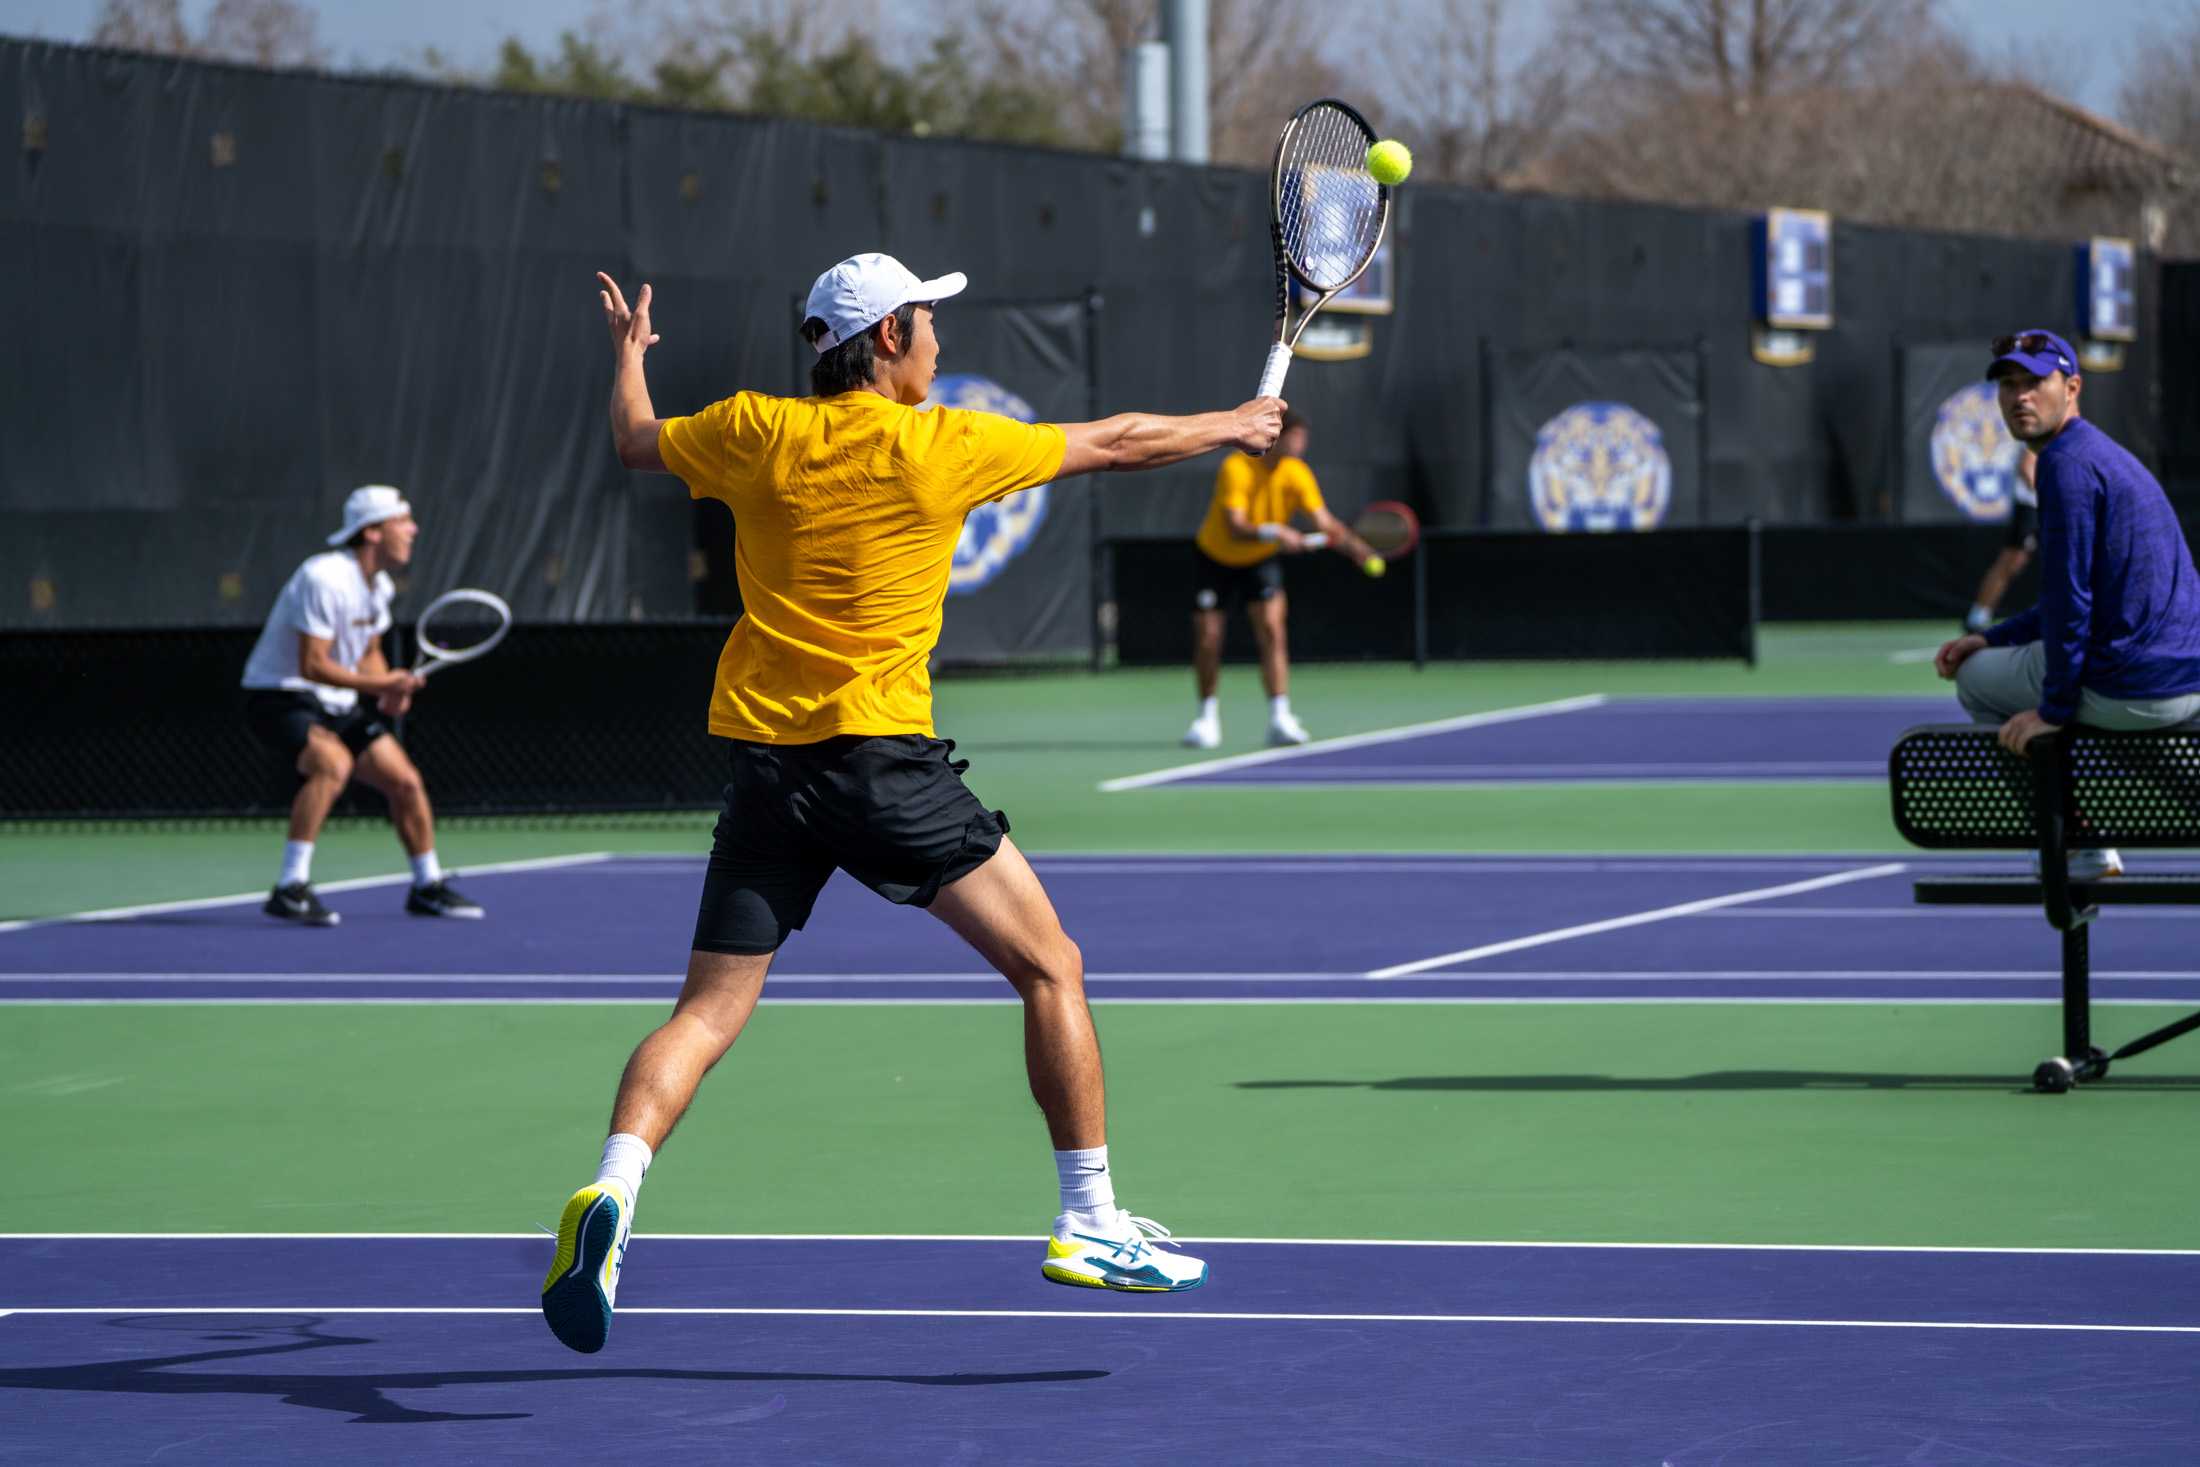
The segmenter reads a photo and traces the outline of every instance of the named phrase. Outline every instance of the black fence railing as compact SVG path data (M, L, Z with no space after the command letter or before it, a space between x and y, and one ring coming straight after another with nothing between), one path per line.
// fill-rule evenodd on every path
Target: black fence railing
M1325 553L1293 558L1288 564L1289 644L1294 660L1668 659L1755 659L1760 577L1759 536L1755 526L1612 535L1565 535L1436 531L1382 579L1371 580L1341 557ZM1195 567L1193 546L1182 536L1111 539L1105 547L1103 627L1112 627L1114 660L1130 666L1188 662ZM1255 651L1245 617L1232 615L1225 657L1250 660Z

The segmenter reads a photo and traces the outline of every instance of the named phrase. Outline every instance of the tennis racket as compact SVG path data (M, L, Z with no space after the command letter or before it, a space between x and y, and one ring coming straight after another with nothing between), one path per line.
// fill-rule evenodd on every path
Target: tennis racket
M1278 141L1271 181L1271 231L1275 268L1275 337L1260 379L1257 396L1279 396L1298 338L1315 313L1364 272L1382 242L1390 206L1390 189L1376 181L1367 166L1367 153L1378 137L1361 114L1341 101L1323 98L1300 109L1284 126ZM1292 321L1293 282L1313 298Z
M434 599L421 614L415 628L416 655L411 672L423 679L443 666L474 660L488 653L506 636L512 621L512 611L502 598L483 589L453 589Z
M1366 506L1353 521L1352 530L1379 557L1387 561L1408 554L1418 543L1420 528L1417 516L1410 506L1396 501L1376 501ZM1312 532L1302 538L1309 549L1325 548L1330 542L1330 537L1322 532Z

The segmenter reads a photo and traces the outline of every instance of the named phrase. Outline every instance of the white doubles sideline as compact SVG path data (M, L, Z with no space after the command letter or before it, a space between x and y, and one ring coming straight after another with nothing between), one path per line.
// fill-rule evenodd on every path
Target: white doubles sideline
M1101 792L1121 792L1191 779L1216 772L1272 763L1353 748L1404 741L1435 734L1592 709L1608 701L1605 694L1592 694L1549 702L1495 710L1310 742L1303 745L1257 751L1186 764L1148 773L1103 781L1098 787Z
M0 921L0 933L50 925L116 920L174 912L211 909L266 901L266 891L251 892L77 912L60 916ZM467 864L466 874L490 874L549 869L595 863L612 859L614 852L600 851L493 863ZM410 874L401 873L314 883L317 890L324 893L392 886L411 881Z
M2200 1325L2152 1325L2051 1321L1945 1321L1648 1315L1436 1314L1294 1311L1169 1311L1132 1313L1095 1309L1000 1309L695 1306L644 1306L621 1309L621 1317L757 1317L1171 1320L1270 1323L1512 1324L1757 1328L1872 1329L2197 1335ZM2200 1250L1773 1244L1258 1238L1209 1237L1181 1240L1213 1244L1366 1248L1784 1252L1789 1253L2159 1257L2182 1260L2200 1257ZM297 1314L396 1316L527 1316L540 1312L535 1306L371 1306L282 1304L253 1306L46 1306L0 1308L0 1315L84 1317ZM0 1240L247 1241L327 1240L350 1241L532 1240L537 1234L391 1233L0 1233ZM792 1234L648 1234L651 1242L800 1241L870 1243L915 1242L1029 1243L1030 1235Z
M1748 903L1766 901L1849 883L1897 875L1907 869L1905 862L1890 862L1790 883L1732 893L1568 927L1466 949L1371 971L1365 976L1377 979L1390 979L1562 941L1694 915Z

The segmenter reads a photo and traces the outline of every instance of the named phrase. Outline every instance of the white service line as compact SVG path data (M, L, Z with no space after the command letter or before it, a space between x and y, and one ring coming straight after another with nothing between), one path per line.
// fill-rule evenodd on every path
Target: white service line
M727 1306L641 1306L620 1309L620 1317L753 1317L957 1319L1036 1319L1155 1323L1171 1321L1276 1323L1487 1324L2058 1332L2172 1335L2200 1335L2200 1325L2153 1325L2036 1321L2007 1322L1668 1316L1495 1314L1413 1314L1229 1311L1122 1311L1111 1309L920 1309ZM347 1306L329 1304L199 1307L30 1307L9 1311L20 1315L109 1318L127 1316L219 1316L299 1314L347 1316L522 1316L540 1314L539 1306Z
M1471 1250L1703 1251L1707 1252L2139 1257L2200 1260L2200 1248L2028 1247L2002 1245L1943 1245L1521 1239L1428 1239L1245 1236L1196 1234L1176 1236L1177 1243L1330 1248L1394 1248ZM350 1242L479 1241L541 1241L549 1235L540 1231L495 1232L407 1231L376 1232L301 1231L174 1232L170 1231L0 1231L0 1242L149 1241L213 1242L256 1241ZM691 1233L647 1231L637 1234L653 1243L803 1242L1025 1244L1038 1238L1037 1232L989 1234L762 1232Z
M50 925L115 920L173 912L210 909L266 901L264 890L245 893L76 912L57 916L0 922L0 933ZM486 875L574 866L610 860L615 852L599 851L566 855L451 867L453 876ZM391 886L411 881L409 873L394 874L315 883L315 890L323 893Z
M1655 923L1748 903L1764 901L1850 883L1896 875L1907 869L1905 863L1892 862L1770 887L1759 888L1563 928L1370 971L1366 976L1378 979L1396 978L1456 964L1595 934Z
M1320 740L1301 745L1258 751L1191 763L1142 774L1103 781L1098 787L1101 792L1119 792L1185 780L1218 771L1260 765L1344 749L1398 742L1440 733L1593 709L1607 702L1606 694L1593 694L1556 701L1494 710L1433 721Z

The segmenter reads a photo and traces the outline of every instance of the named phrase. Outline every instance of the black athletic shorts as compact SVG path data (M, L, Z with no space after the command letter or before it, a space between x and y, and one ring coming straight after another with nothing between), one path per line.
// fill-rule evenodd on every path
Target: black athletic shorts
M926 907L942 888L981 866L996 853L1010 825L1004 813L987 810L962 782L969 761L952 759L954 743L919 735L837 737L809 745L776 745L732 740L731 772L708 863L693 942L695 950L729 954L773 953L806 922L821 887L837 867L896 904Z
M1200 610L1231 610L1242 602L1264 601L1282 593L1284 586L1281 554L1273 555L1250 566L1228 566L1216 561L1195 545L1194 552L1196 564L1195 607Z
M2032 553L2037 551L2039 514L2036 506L2014 503L2007 523L2005 545Z
M245 718L250 731L261 744L293 763L309 741L309 730L317 725L335 734L355 757L380 737L396 732L391 721L363 694L353 708L343 713L329 713L314 695L290 689L246 689Z

